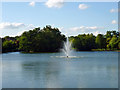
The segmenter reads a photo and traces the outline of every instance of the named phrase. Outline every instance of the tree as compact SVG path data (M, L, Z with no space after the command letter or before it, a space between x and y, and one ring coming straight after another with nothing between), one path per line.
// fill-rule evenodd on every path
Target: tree
M106 35L104 36L107 38L112 38L112 32L111 31L107 31Z
M90 51L92 49L96 48L95 41L95 36L92 34L86 34L88 35L83 34L81 35L76 36L73 40L73 47L77 50L81 50Z
M3 42L2 47L2 52L4 52L15 51L16 50L16 46L14 42L11 40L7 40Z
M108 45L109 45L110 49L112 49L113 50L118 48L118 43L119 43L118 39L116 35L114 35L110 41Z
M120 51L120 41L118 44L118 48Z
M97 48L102 49L102 48L106 48L106 40L102 34L98 34L95 41L97 46Z
M36 28L27 32L24 32L20 38L19 49L25 52L53 52L60 51L58 50L62 47L62 43L65 39L65 36L61 34L61 33L58 28L53 28L50 26L45 26L47 27L42 28L44 29Z
M2 42L3 52L21 51L26 52L55 52L59 51L59 49L63 47L63 41L66 41L66 39L65 35L61 34L61 33L58 28L53 28L49 25L48 25L42 29L39 28L41 27L35 28L33 29L23 33L21 36L17 36L13 37L7 36L3 38L2 37ZM96 38L92 33L90 34L80 34L77 36L73 36L69 37L69 39L72 43L73 48L79 51L81 50L84 51L89 51L93 49L106 49L106 46L108 50L120 50L120 36L119 32L113 31L107 31L106 35L98 34Z

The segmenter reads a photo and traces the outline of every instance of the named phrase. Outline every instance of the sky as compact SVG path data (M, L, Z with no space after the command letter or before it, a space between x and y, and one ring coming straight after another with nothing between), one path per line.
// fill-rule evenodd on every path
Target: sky
M21 35L24 31L28 31L36 27L40 27L42 28L46 26L46 25L50 25L53 27L58 27L62 34L64 34L70 36L74 36L79 34L83 34L92 33L95 35L99 34L104 34L109 30L114 30L118 31L118 3L116 2L65 2L62 0L48 0L45 2L33 2L35 1L29 2L3 2L2 5L2 21L0 24L0 37L9 36L14 36Z

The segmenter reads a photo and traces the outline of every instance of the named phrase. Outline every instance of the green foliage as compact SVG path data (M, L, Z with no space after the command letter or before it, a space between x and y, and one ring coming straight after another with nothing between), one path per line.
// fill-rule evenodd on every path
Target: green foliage
M106 38L105 40L104 35L100 34L98 34L96 38L95 42L97 46L97 48L102 49L102 48L106 48Z
M98 34L96 38L95 36L91 34L89 35L90 34L86 35L86 34L79 35L75 37L72 36L70 37L73 42L73 46L75 49L80 51L81 50L89 50L87 51L94 50L100 51L105 50L119 50L120 48L120 39L119 32L113 31L107 31L106 35Z
M59 49L63 47L63 41L67 40L66 39L65 35L62 35L58 28L53 28L49 25L40 30L40 27L28 31L23 33L21 36L11 37L7 36L3 38L2 39L2 52L11 52L15 51L32 52L55 52L59 51ZM82 34L77 36L73 36L69 37L69 39L72 43L73 48L79 51L92 51L90 50L97 51L114 50L120 50L120 36L119 32L113 31L107 31L105 35L99 34L98 33L97 37L92 34Z
M90 50L95 48L95 36L92 34L86 34L88 35L82 34L84 35L79 35L74 38L73 43L73 47L77 50Z
M44 28L40 30L40 28L36 28L27 32L24 32L20 38L19 41L20 41L19 44L19 49L26 52L54 52L59 51L59 50L62 46L62 42L65 41L65 36L61 34L61 33L58 28L52 28L51 26L48 26L44 27Z
M3 45L2 49L3 47L3 52L7 52L14 51L16 50L15 43L11 40L8 40L4 41L2 45Z
M104 36L106 36L107 50L114 50L118 49L119 50L120 49L119 46L120 39L119 32L113 31L107 31L106 35Z
M120 51L120 41L118 44L118 48Z
M112 50L117 50L119 47L120 39L116 37L118 36L114 35L110 41L108 45L108 48Z
M112 38L114 35L119 36L119 32L113 31L107 31L106 35L104 36L107 38Z

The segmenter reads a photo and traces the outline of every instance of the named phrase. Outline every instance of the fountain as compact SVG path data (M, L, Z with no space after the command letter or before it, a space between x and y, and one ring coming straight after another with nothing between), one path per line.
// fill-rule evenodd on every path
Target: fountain
M62 55L58 56L52 56L50 57L63 58L81 58L83 56L78 57L80 56L74 56L70 54L74 51L71 49L72 42L70 42L68 37L67 37L65 42L63 44L63 49L60 50L63 52L64 52L65 56L60 56Z
M69 42L69 38L67 36L66 42L64 42L64 46L63 51L65 54L68 59L70 55L71 46L71 42Z

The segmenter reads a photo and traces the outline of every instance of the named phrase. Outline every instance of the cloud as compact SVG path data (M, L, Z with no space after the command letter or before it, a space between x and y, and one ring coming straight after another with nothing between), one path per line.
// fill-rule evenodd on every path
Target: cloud
M0 29L15 29L23 27L25 27L25 24L21 23L11 23L7 22L5 23L0 23Z
M65 27L58 27L58 28L61 32L64 28Z
M23 30L17 33L17 37L18 36L22 35L23 32L28 31L35 28L35 26L31 24L28 25L27 24L25 30Z
M0 23L0 37L9 36L13 36L20 35L20 31L21 32L35 28L35 26L31 24L17 23L3 22L4 23Z
M77 27L69 28L73 31L79 31L86 32L92 30L97 30L103 28L101 27L94 26L90 27L80 26L81 27Z
M33 7L34 5L35 7L35 2L33 1L28 4Z
M110 12L113 13L118 12L118 9L111 9Z
M18 36L22 35L23 32L28 31L30 30L23 30L19 32L18 31L17 36Z
M96 37L98 34L102 34L103 33L99 31L94 31L93 33Z
M83 26L79 26L81 27L74 27L70 28L68 32L73 32L69 34L73 35L71 34L74 33L75 35L81 34L85 34L83 33L87 34L90 33L88 34L93 33L96 37L98 33L99 34L102 34L102 32L98 31L104 29L104 27L90 26L92 27ZM76 34L76 33L77 33L78 34Z
M79 4L78 8L79 6L79 9L84 10L88 8L88 5L84 4Z
M112 24L117 24L117 22L118 21L114 20L113 19Z
M105 33L101 30L106 29L104 27L92 26L88 27L90 26L82 26L78 27L73 27L67 28L63 27L59 27L59 29L61 32L63 34L67 36L77 36L79 34L88 34L89 32L89 34L93 33L96 37L98 33L99 34L103 34Z
M49 8L53 8L51 7L57 8L61 8L63 6L64 2L64 0L49 0L44 4Z

